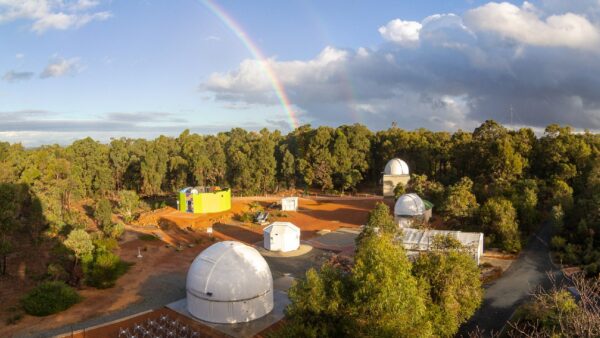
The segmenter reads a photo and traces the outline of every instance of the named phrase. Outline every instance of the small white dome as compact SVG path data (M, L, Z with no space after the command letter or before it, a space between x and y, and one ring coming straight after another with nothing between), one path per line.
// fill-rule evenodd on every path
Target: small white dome
M394 211L395 216L416 216L423 215L425 211L425 205L422 199L416 194L411 193L409 194L405 194L399 197L395 204Z
M189 269L186 282L188 311L194 316L205 321L219 323L229 323L246 322L264 316L273 309L273 281L271 272L267 263L257 250L240 242L230 241L224 241L212 245L196 257Z
M409 168L407 164L402 160L398 158L394 158L387 163L384 170L384 174L387 175L409 175Z

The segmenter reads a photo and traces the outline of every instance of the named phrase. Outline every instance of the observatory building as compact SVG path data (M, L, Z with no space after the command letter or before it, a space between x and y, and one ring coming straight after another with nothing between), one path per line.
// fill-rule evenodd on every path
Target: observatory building
M222 189L218 187L187 187L179 191L178 202L178 207L179 211L198 214L207 213L213 213L226 211L231 208L231 193L230 189Z
M263 229L264 243L264 248L271 251L287 252L297 250L300 246L300 238L301 232L299 228L290 222L274 222Z
M476 262L478 264L480 263L480 259L483 255L484 237L483 233L466 232L443 230L430 230L406 228L403 231L403 245L410 256L416 255L420 253L429 251L434 240L435 236L449 236L460 242L468 251Z
M403 185L407 185L410 179L410 175L408 165L402 160L398 158L394 158L387 163L384 170L383 175L383 197L394 197L394 189L398 183L402 183Z
M410 194L405 194L399 197L394 206L394 218L398 225L403 228L410 227L415 222L428 222L432 215L432 209L433 205L430 203L422 200L417 194L409 193Z
M297 211L298 205L298 197L286 197L281 199L281 210L284 211Z
M214 244L206 249L195 258L188 271L186 284L187 298L187 309L190 314L199 319L214 323L234 323L247 322L264 316L272 311L274 305L273 298L273 281L271 272L267 263L257 250L240 242L230 241L225 241Z

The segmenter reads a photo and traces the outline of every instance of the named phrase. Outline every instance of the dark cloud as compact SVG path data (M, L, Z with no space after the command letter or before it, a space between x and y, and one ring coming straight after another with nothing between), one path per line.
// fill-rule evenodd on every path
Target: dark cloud
M340 49L328 47L312 60L268 61L285 87L292 102L303 111L303 122L336 125L342 123L362 122L374 128L384 128L395 122L408 128L426 127L433 129L468 129L486 119L494 119L502 123L540 127L553 123L569 124L577 128L600 129L600 71L598 37L600 24L598 3L589 1L584 4L572 5L574 14L588 11L595 15L568 14L571 2L544 1L538 9L529 4L518 7L507 4L486 6L483 10L465 14L470 17L467 23L458 15L433 15L416 24L409 25L411 30L419 26L419 39L408 46L402 43L392 41L383 43L375 49ZM226 73L212 75L202 87L217 100L239 104L277 104L270 86L255 63L244 61L239 68ZM562 32L561 26L572 24L582 28L581 32ZM509 20L508 27L485 22L501 18ZM406 29L407 25L388 25L386 29ZM522 30L511 27L510 19ZM554 22L547 18L555 14Z
M156 122L170 122L183 123L187 122L187 120L176 116L175 114L166 112L134 112L130 113L126 112L114 112L106 114L106 119L113 121L133 121Z

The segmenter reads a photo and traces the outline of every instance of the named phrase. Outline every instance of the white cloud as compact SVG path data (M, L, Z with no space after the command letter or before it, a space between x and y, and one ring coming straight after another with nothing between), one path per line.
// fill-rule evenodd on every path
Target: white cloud
M419 33L422 27L421 23L414 21L406 21L399 19L395 19L390 21L384 26L380 27L378 30L384 39L403 45L408 45L406 46L414 45L419 39Z
M22 59L26 56L22 53L17 53L15 56L16 59Z
M566 47L580 49L600 49L600 33L597 27L584 16L568 12L561 14L556 14L543 17L542 12L533 5L525 1L521 7L505 2L501 3L492 2L480 7L468 11L465 16L466 25L474 30L491 32L506 38L530 45L556 47Z
M504 123L511 122L510 107L514 107L513 124L538 127L553 123L569 124L581 128L600 129L600 97L596 94L600 84L600 65L597 61L597 51L582 42L587 35L590 46L596 42L592 29L600 24L600 15L596 21L541 6L535 7L527 3L520 7L504 4L485 5L468 12L469 20L454 14L434 14L422 20L409 35L395 19L382 28L382 36L388 42L374 48L341 49L328 46L316 57L306 60L284 60L268 59L266 63L285 88L291 102L303 111L302 121L316 124L365 123L374 128L387 127L393 121L407 128L426 127L434 129L468 129L487 119L494 119ZM238 67L227 72L213 74L200 88L216 100L229 104L279 104L262 63L256 60L244 60ZM503 23L486 23L502 33L485 28L475 19L490 8L510 9L514 15L487 18Z
M75 58L65 59L59 57L49 63L40 75L40 78L44 78L59 77L66 75L71 75L77 73L81 68L79 58Z
M92 12L90 10L98 5L99 1L87 0L80 0L76 2L70 2L50 0L0 0L0 23L11 22L17 20L27 20L32 22L31 26L31 30L40 34L50 29L64 30L74 28L78 28L92 21L102 21L109 18L113 15L107 11L102 11Z

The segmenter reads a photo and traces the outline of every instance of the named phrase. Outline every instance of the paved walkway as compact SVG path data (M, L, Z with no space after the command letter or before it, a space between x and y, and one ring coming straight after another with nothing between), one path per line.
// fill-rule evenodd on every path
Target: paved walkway
M528 299L534 289L539 286L547 287L551 284L547 273L553 274L558 279L561 271L555 267L551 261L548 245L552 234L551 226L547 224L542 228L538 234L532 237L527 245L516 260L503 275L502 277L486 287L483 304L471 319L460 328L459 335L466 336L478 326L487 335L491 332L500 332L518 306Z

